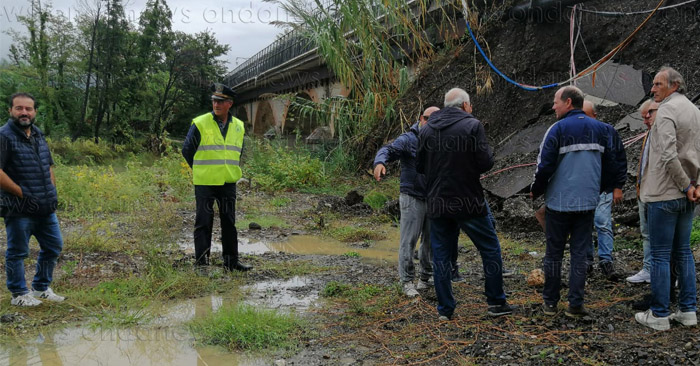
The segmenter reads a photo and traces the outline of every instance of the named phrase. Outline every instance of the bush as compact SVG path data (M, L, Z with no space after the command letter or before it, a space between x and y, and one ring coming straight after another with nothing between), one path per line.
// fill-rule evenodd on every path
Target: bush
M375 191L371 191L364 197L363 201L369 205L374 211L379 210L383 208L386 203L390 199L382 193Z
M322 162L317 158L312 156L310 152L304 149L293 150L285 146L274 146L266 140L249 140L247 148L253 151L248 156L248 160L243 162L245 164L244 171L259 188L271 192L282 190L297 190L307 188L312 188L325 185L328 181Z

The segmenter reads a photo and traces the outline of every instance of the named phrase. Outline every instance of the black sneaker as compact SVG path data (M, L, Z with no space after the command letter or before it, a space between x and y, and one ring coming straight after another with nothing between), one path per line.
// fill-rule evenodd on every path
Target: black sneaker
M509 277L513 276L516 272L514 270L506 269L505 266L502 270L502 277Z
M494 317L511 314L514 311L515 307L505 303L506 304L498 305L490 305L488 308L488 315Z
M557 305L555 304L551 304L543 303L542 306L543 312L544 314L549 316L553 316L557 314Z
M568 308L565 312L565 315L572 318L581 318L589 315L588 311L587 311L583 305L579 306L575 306L577 307L569 306Z

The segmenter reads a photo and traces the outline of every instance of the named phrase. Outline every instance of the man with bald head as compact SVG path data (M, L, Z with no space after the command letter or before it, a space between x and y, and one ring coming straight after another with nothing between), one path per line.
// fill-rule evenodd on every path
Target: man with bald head
M584 99L581 89L571 86L560 88L554 95L553 108L558 119L546 132L540 148L534 182L531 187L531 197L536 198L544 193L546 208L545 216L546 224L546 252L544 260L545 284L543 292L543 312L547 315L556 315L560 295L562 262L566 241L570 238L571 262L569 280L568 308L565 314L571 317L581 317L588 314L584 306L584 288L587 271L587 255L592 244L591 234L594 218L594 212L598 203L604 172L612 163L613 158L610 147L611 140L607 125L588 116L582 111ZM570 182L576 182L575 186Z
M503 288L502 261L500 243L488 214L488 210L479 176L493 167L494 162L492 152L487 140L483 124L472 115L472 106L468 93L460 88L453 88L445 94L443 109L432 114L428 124L420 131L417 167L419 173L425 173L427 192L427 206L430 223L434 270L434 281L438 304L437 308L440 320L452 319L456 304L452 291L452 272L460 229L467 234L480 253L485 277L485 294L487 299L489 316L499 316L512 313L513 309L507 302Z
M416 155L419 131L427 122L432 113L440 109L436 107L429 107L421 115L418 122L411 126L410 130L402 134L391 143L382 147L377 153L374 162L374 177L378 182L386 172L386 164L399 159L401 165L400 182L400 194L399 201L401 213L400 220L399 275L404 294L410 298L418 295L417 289L427 289L430 285L429 280L432 274L430 243L430 230L429 221L426 215L425 190L425 179L423 175L416 172ZM420 265L420 276L417 288L413 282L415 275L413 259L413 253L416 243L422 234L422 240L418 257Z
M690 247L690 238L694 207L700 196L698 184L700 177L700 110L684 94L686 89L684 79L674 68L664 67L656 74L651 91L659 105L655 121L650 130L642 156L640 175L640 198L646 205L651 255L651 283L652 297L649 311L635 314L636 321L655 330L665 330L670 328L670 320L675 320L686 326L697 326L696 305L697 300L695 264ZM678 310L672 314L670 307L670 270L671 252L676 265L679 285Z
M613 245L612 204L620 204L623 200L623 194L622 189L627 181L627 162L625 150L618 133L612 125L605 124L608 130L608 135L611 140L609 146L613 155L613 165L609 167L609 174L604 174L601 183L601 191L598 203L594 215L594 225L597 232L598 244L598 265L606 278L612 281L617 280L613 264ZM595 106L591 101L585 100L583 106L583 112L588 116L597 120L597 111ZM590 269L593 264L593 247L592 245L588 256Z

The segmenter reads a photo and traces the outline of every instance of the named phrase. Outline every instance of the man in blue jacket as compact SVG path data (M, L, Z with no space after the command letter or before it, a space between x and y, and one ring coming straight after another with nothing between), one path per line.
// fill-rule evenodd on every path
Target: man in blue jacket
M406 296L413 297L419 295L413 282L415 274L413 259L413 252L418 239L422 234L422 239L419 254L419 260L421 271L417 289L425 289L429 287L429 279L432 274L432 270L430 254L430 235L429 222L426 215L425 190L425 179L423 175L416 172L416 155L419 129L424 126L432 113L440 109L437 107L428 107L419 118L419 122L415 123L408 132L403 133L390 144L384 146L377 152L374 162L374 177L378 182L386 172L386 164L399 159L401 164L399 205L401 210L400 225L399 275L403 291Z
M540 148L534 182L531 187L531 198L545 194L546 214L546 252L544 260L545 284L543 292L543 310L546 315L555 315L560 297L562 259L567 239L570 237L571 264L569 281L568 308L565 314L571 317L581 317L587 315L584 305L584 288L587 271L587 255L592 244L591 231L594 219L594 213L599 201L603 171L611 169L613 157L611 151L612 138L606 124L589 117L582 111L584 96L580 89L572 86L560 88L555 94L553 108L558 119L546 132Z
M448 320L452 318L456 305L451 286L452 268L460 229L466 233L480 252L485 278L485 290L489 316L498 316L512 313L513 309L507 302L503 288L502 263L500 244L491 220L487 217L487 206L480 181L480 175L492 168L494 161L482 123L471 115L472 107L468 94L463 89L455 88L447 92L443 109L432 114L427 125L420 130L417 163L417 172L425 174L427 191L427 208L430 221L435 291L438 299L439 320Z
M7 286L12 295L11 305L20 306L37 306L44 300L56 302L63 302L65 298L54 293L50 286L55 266L62 249L63 243L58 221L55 213L57 206L57 195L53 170L54 163L48 146L40 129L34 125L36 114L36 99L28 93L15 93L10 98L10 119L0 130L0 215L4 218L7 236L6 265ZM36 272L30 290L26 287L24 261L29 255L29 241L32 234L37 239L40 249L36 264Z

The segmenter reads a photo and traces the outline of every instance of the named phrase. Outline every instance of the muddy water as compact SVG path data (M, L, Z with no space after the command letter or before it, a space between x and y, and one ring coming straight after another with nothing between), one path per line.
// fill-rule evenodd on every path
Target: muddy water
M352 252L356 252L363 258L370 260L392 262L398 261L398 240L383 240L372 243L370 247L365 248L358 246L354 246L328 238L306 235L300 235L298 236L291 236L288 241L282 242L258 242L239 245L239 251L252 254L259 254L270 251L279 252L284 252L298 254L311 254L340 255Z
M153 312L161 314L150 325L125 329L107 329L84 327L72 327L55 331L42 332L36 338L28 340L18 338L16 342L6 342L0 345L0 365L84 366L95 365L125 366L140 365L185 365L189 366L242 365L269 365L272 361L248 355L233 354L220 347L196 345L195 339L182 324L189 320L205 316L233 300L219 296L210 296L197 299L184 301L154 309Z

